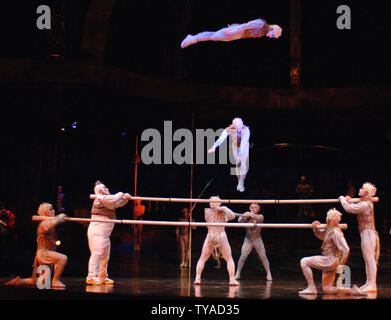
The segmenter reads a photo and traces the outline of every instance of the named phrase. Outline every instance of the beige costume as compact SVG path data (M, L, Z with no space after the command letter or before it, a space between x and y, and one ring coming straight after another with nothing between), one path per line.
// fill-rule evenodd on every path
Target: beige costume
M212 253L217 254L220 252L222 256L226 261L230 280L230 285L238 285L239 283L234 279L235 265L232 256L230 245L225 231L225 227L217 226L208 226L208 233L204 242L201 255L197 263L196 270L196 278L193 284L200 284L202 271L206 262ZM235 213L226 207L220 207L219 204L214 209L211 202L211 208L205 208L205 220L209 223L224 223L235 218Z
M248 256L251 252L254 247L265 269L267 274L267 280L272 280L270 269L269 262L267 258L265 249L263 241L261 236L261 232L262 228L259 226L256 227L252 227L246 228L246 233L241 250L241 255L239 259L238 264L237 270L235 276L236 279L240 279L242 269L246 260ZM248 212L249 216L243 216L238 219L238 222L251 223L263 223L264 219L263 215L259 214L249 213Z
M377 289L376 281L377 273L377 266L379 257L380 247L379 237L375 228L374 211L374 206L372 201L368 200L364 200L357 203L349 203L342 195L339 199L345 211L357 215L358 228L360 233L362 254L365 262L366 272L366 283L361 288L370 291L376 291Z

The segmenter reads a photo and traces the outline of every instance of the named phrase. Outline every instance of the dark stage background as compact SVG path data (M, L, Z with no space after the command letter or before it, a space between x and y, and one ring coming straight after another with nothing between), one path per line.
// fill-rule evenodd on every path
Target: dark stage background
M291 28L290 1L124 1L108 1L101 5L101 11L112 9L105 35L104 47L95 46L101 34L99 13L94 24L87 24L95 14L91 9L96 1L47 1L64 23L54 23L54 31L38 30L35 26L38 1L15 1L5 4L1 19L0 62L1 145L0 198L16 216L15 255L3 257L0 273L11 275L18 271L29 274L35 250L35 224L30 220L41 202L57 203L57 186L63 186L65 211L71 216L88 217L91 204L89 196L97 179L102 180L113 191L134 192L134 168L135 140L148 128L162 129L164 120L173 120L173 129L223 128L239 115L251 129L250 169L244 193L237 193L235 177L229 175L230 165L193 165L193 197L197 197L208 182L214 178L202 198L217 194L224 198L257 198L282 199L297 198L295 189L301 175L307 176L314 189L313 198L335 198L346 193L350 182L357 191L363 182L370 181L376 185L381 200L375 207L377 227L386 253L389 241L390 149L391 139L390 108L391 28L386 14L391 8L389 1L301 1L301 79L298 88L291 85ZM299 273L298 258L319 250L320 244L308 230L264 230L264 239L272 266L290 274ZM282 26L284 35L278 39L250 39L224 43L201 43L183 50L179 46L186 34L218 29L228 24L245 22L260 17ZM190 165L140 165L138 169L138 195L190 197ZM86 275L89 254L86 236L86 225L67 223L59 227L60 250L69 256L65 275ZM144 227L144 254L167 265L178 265L174 228L151 227ZM131 227L117 226L113 234L112 275L127 275L126 260L133 256ZM264 205L265 222L310 222L314 219L324 220L329 205L312 205L316 217L297 217L298 206ZM181 205L146 203L145 220L177 220ZM349 5L352 12L352 30L339 30L336 26L336 7L341 4ZM345 233L349 243L359 251L357 226L353 215L344 215L342 220L350 226ZM239 256L243 230L230 230L235 262ZM194 231L193 258L198 258L205 231L200 228ZM117 212L119 218L132 219L132 207L128 205ZM203 205L196 205L193 215L196 221L203 221ZM245 206L231 206L237 211L245 211ZM139 141L139 153L146 143ZM222 98L216 98L216 91L222 93Z

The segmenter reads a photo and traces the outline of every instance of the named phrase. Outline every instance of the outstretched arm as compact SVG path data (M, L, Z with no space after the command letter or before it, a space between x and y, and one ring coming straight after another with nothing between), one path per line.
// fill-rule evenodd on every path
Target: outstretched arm
M235 213L230 209L227 207L223 206L218 209L222 210L225 214L226 220L229 221L227 220L232 220L236 218L237 214Z
M60 214L51 219L47 219L41 222L40 226L44 232L46 232L55 227L59 224L64 222L67 215L65 214Z
M216 148L220 146L225 140L228 136L229 134L227 129L223 129L225 130L223 131L218 139L214 144L208 151L208 153L210 153L214 152Z
M119 192L114 195L103 195L98 197L98 199L104 207L111 209L122 207L127 204L128 200L128 199L127 195L121 192Z
M340 196L339 199L342 206L346 212L354 214L360 214L364 212L367 208L367 203L363 201L356 203L352 203L347 201L344 196Z

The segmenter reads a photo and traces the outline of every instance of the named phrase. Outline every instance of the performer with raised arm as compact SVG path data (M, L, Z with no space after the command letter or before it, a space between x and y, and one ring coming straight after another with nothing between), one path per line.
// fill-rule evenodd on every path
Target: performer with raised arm
M229 135L232 140L232 144L233 154L236 165L236 173L238 180L237 190L241 192L245 191L244 183L248 169L249 145L250 131L249 127L244 125L241 118L234 118L231 125L225 129L222 133L219 138L214 144L208 151L208 153L215 152L216 148L220 146L225 140Z
M240 39L253 38L259 38L265 36L272 38L277 38L281 36L282 32L282 28L277 25L269 25L265 20L261 19L257 19L241 24L232 24L227 27L221 29L217 31L206 31L199 33L195 35L188 35L182 42L180 47L185 48L196 43L206 41L232 41Z
M54 217L51 219L46 219L40 222L37 228L37 249L34 264L34 269L31 278L23 278L17 277L6 283L5 285L35 285L37 281L37 269L38 265L49 265L54 266L54 274L52 278L51 286L55 288L65 288L66 286L60 280L61 275L67 263L67 256L63 254L56 252L56 234L55 229L58 224L63 223L67 215L63 214L55 215L55 211L50 203L42 203L38 209L38 216Z
M234 276L235 274L235 265L232 256L231 248L225 231L225 227L217 226L208 226L208 233L203 245L201 255L197 263L196 270L196 275L194 284L198 286L201 282L201 276L206 262L212 253L216 256L221 253L222 257L226 260L229 277L229 285L239 285ZM205 208L205 220L209 223L224 223L235 218L236 217L235 213L225 206L221 206L220 199L218 196L211 196L210 208Z
M265 269L266 273L266 279L271 282L272 278L269 262L267 258L265 249L263 241L261 235L261 227L255 226L253 227L246 228L246 233L243 244L241 250L241 255L238 262L237 270L235 275L235 279L240 279L242 269L248 256L251 252L254 247ZM260 212L260 207L258 203L254 203L250 205L250 212L245 212L243 217L239 217L238 222L264 223L264 216Z
M307 288L299 292L299 294L316 294L317 290L315 285L311 268L319 269L323 271L322 278L322 289L325 294L337 294L360 295L364 295L366 294L355 285L351 288L341 287L335 287L334 284L335 277L339 266L345 265L349 255L350 250L347 244L342 231L338 226L341 219L341 213L334 208L328 211L326 221L327 225L327 229L319 229L320 222L315 220L312 224L314 233L317 238L323 240L322 249L322 255L307 257L301 259L300 264L308 286Z
M360 202L353 203L349 202L351 196L340 196L339 199L342 206L347 213L357 214L358 228L360 233L362 254L365 262L366 274L366 281L364 285L359 288L369 292L377 292L377 286L376 280L377 276L377 268L380 251L380 246L379 237L375 227L374 211L374 207L372 199L375 196L377 189L373 184L367 182L362 185L358 195L362 198Z
M114 227L114 223L104 222L90 222L87 233L89 246L91 254L88 266L88 275L85 283L93 285L108 284L112 284L115 282L108 278L107 268L110 255L110 250L111 246L110 239L111 234ZM91 211L91 219L107 219L116 219L115 208L123 207L132 197L127 193L119 192L113 195L110 194L108 189L104 184L99 181L97 181L94 188L94 192L97 196L93 203Z

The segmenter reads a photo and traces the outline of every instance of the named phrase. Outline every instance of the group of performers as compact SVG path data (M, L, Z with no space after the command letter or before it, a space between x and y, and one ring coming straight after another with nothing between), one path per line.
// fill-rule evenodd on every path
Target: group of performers
M342 214L334 208L330 209L327 213L326 221L327 227L320 229L320 221L313 221L312 226L315 236L322 240L322 255L307 257L300 260L301 268L308 285L306 289L300 291L299 294L316 294L317 290L314 282L312 268L322 270L322 289L325 294L365 295L372 292L377 292L377 268L380 250L379 237L375 227L373 200L377 190L373 184L365 182L359 192L360 202L350 202L350 196L340 196L339 200L344 210L349 213L356 214L361 240L361 248L366 270L366 283L359 288L355 285L351 288L340 286L334 286L336 274L341 266L345 265L349 257L350 249L339 226ZM261 226L248 227L245 236L236 272L227 236L223 227L210 226L202 248L202 252L197 264L194 284L198 286L201 282L201 277L204 266L210 255L218 249L226 261L230 285L240 285L237 281L240 277L244 262L254 246L259 256L267 273L267 280L272 280L269 264L262 239L260 235ZM264 218L259 213L259 204L250 204L250 211L243 214L238 214L226 207L221 205L219 197L211 197L210 208L205 209L205 222L225 222L239 216L239 222L245 222L262 223Z
M321 230L319 221L313 221L312 226L315 236L322 240L322 255L301 258L300 265L308 286L299 294L316 294L317 290L313 277L312 269L323 270L322 287L325 294L340 294L361 295L377 291L376 279L379 254L379 238L375 228L373 198L376 193L376 187L367 181L359 191L360 201L356 203L351 202L349 196L340 196L339 200L344 210L357 216L361 242L361 247L366 269L366 281L364 286L348 288L333 285L339 267L346 264L350 251L349 247L339 226L342 214L333 207L327 213L326 221L327 227ZM242 214L236 213L227 207L222 205L218 196L210 197L209 208L205 208L205 221L211 223L226 222L239 217L238 222L249 222L255 224L246 230L236 271L228 238L224 226L208 226L208 232L203 244L201 254L197 262L194 285L200 285L205 264L212 254L217 260L220 255L225 259L229 278L229 285L238 286L244 263L254 247L266 272L266 281L273 281L269 263L261 236L261 228L264 218L260 211L260 206L255 203L250 204L249 211ZM50 265L54 267L54 274L51 285L62 288L66 286L59 280L67 262L67 256L56 252L55 238L55 227L65 221L66 215L60 214L56 216L52 204L44 203L39 206L38 212L40 216L51 217L40 222L37 228L37 248L32 277L24 280L17 276L6 284L11 285L35 284L37 280L36 270L38 265ZM91 221L87 233L90 255L86 285L113 285L114 281L109 278L107 269L110 256L110 238L115 223ZM277 38L281 36L282 30L279 25L269 25L264 19L258 19L242 24L234 24L214 32L205 31L195 35L188 35L181 44L182 49L203 41L231 41L240 39L264 37ZM236 189L241 193L246 189L244 184L248 168L250 128L239 118L235 118L207 152L212 153L222 144L227 137L231 137L238 182ZM112 195L104 184L97 180L94 190L96 197L93 202L91 212L91 219L106 220L116 219L116 208L125 206L132 198L130 194L119 192ZM177 227L176 232L181 251L181 267L188 267L188 252L189 238L188 227ZM140 250L140 238L142 225L134 227L135 235L135 252ZM140 219L146 209L135 199L135 218ZM181 221L189 221L189 210L185 208Z
M349 213L356 214L361 240L361 248L366 270L366 283L360 287L354 286L350 288L338 286L334 286L335 279L338 269L346 264L350 251L349 247L339 226L342 214L334 208L328 210L326 220L327 228L319 228L320 221L313 221L312 226L315 236L322 240L322 254L301 259L300 264L303 273L308 285L300 294L316 294L317 290L313 277L312 269L322 270L322 291L327 294L338 294L361 295L377 291L376 279L378 262L380 249L379 238L375 228L373 199L377 190L373 184L365 182L359 192L360 202L350 202L350 196L340 196L339 200L344 210ZM240 285L239 281L246 258L254 247L265 269L267 281L272 281L272 277L269 264L261 236L261 230L264 217L260 213L260 206L254 202L250 206L250 210L242 214L236 213L227 207L222 205L218 196L214 196L209 199L209 208L205 208L205 219L207 223L223 223L239 217L238 221L255 223L252 227L247 227L236 272L231 249L224 226L208 226L208 232L203 244L201 254L197 262L194 285L200 285L205 264L212 254L215 256L220 255L225 259L229 276L229 285L235 286ZM87 233L90 255L86 285L113 285L115 281L108 277L107 267L110 256L110 237L115 224L111 222L100 222L95 220L116 219L115 209L124 206L133 198L130 194L119 192L115 194L111 194L106 186L97 180L94 190L96 197L93 202L91 210L91 220ZM34 269L31 278L24 279L17 277L9 281L5 285L35 285L37 280L37 266L42 265L54 266L54 273L51 284L54 288L66 288L60 279L67 262L67 257L63 254L56 252L56 236L55 229L57 225L64 222L67 216L63 213L56 216L52 205L48 203L42 203L38 209L38 215L51 218L40 222L37 228L37 248L34 264ZM178 240L186 245L188 241L186 228L177 230ZM182 245L181 256L181 267L187 267L186 247ZM184 214L184 219L188 221L188 209Z

